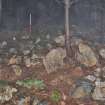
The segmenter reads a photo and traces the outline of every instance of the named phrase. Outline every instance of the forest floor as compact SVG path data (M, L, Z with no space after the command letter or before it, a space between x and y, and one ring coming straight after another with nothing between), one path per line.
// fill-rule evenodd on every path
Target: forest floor
M12 80L15 80L13 81L9 81L9 85L10 85L18 89L18 92L12 96L14 97L9 101L2 104L0 105L98 105L96 102L89 98L83 99L74 99L71 97L70 96L70 88L72 91L72 88L74 84L75 80L76 80L86 75L88 73L82 73L82 72L79 67L74 68L67 65L65 65L64 69L60 70L59 70L56 72L51 74L47 74L47 73L43 65L38 65L37 67L33 67L29 69L27 67L26 71L21 75L25 75L24 76L20 78L16 78L19 80L28 79L36 79L43 80L46 85L46 88L42 90L39 90L32 87L31 89L28 89L21 86L17 86L15 83L16 76L11 76ZM51 98L51 95L54 90L55 90L59 91L60 95L60 98L58 102L54 102ZM44 101L47 103L35 104L33 102L32 97L37 97L40 101ZM21 98L25 98L25 102L20 104L19 104L19 100L21 100ZM8 70L5 71L10 73L7 74L11 74L9 70L7 69L10 67L2 67ZM101 104L99 105L104 105L105 104ZM86 70L89 72L91 71Z
M0 44L0 99L0 105L105 105L105 50L105 46L97 43L89 42L85 40L76 38L72 39L71 45L72 45L75 54L75 58L77 62L76 64L70 64L66 61L65 57L68 57L66 56L65 43L64 36L58 36L58 38L53 39L48 36L44 40L42 40L38 37L35 42L31 39L26 39L30 37L24 36L23 39L16 39L14 36L12 42L10 39L8 42L4 41ZM41 53L37 52L40 50Z

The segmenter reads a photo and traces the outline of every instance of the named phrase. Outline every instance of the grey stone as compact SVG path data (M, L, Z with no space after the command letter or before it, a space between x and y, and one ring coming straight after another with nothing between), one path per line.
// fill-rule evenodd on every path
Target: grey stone
M8 42L7 44L7 41L3 41L1 44L1 48L5 48L3 47L7 46Z
M92 83L88 80L77 80L76 82L76 86L75 86L70 94L73 98L81 98L90 97L91 95L92 89L94 88Z
M92 75L88 75L84 78L87 79L93 82L96 80L96 77Z
M17 54L17 50L14 48L10 48L9 51L9 53L13 54Z
M94 74L96 77L100 77L101 75L101 68L97 68L94 70Z
M41 101L37 104L40 105L48 105L48 102L44 100L45 101Z
M26 55L30 54L30 50L26 49L28 50L23 50L23 54Z

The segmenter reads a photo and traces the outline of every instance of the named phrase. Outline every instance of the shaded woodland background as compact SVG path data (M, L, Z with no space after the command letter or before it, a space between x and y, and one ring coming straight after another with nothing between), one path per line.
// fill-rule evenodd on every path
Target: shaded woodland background
M58 0L2 0L1 9L1 14L0 31L17 31L28 30L29 24L29 13L32 13L32 23L33 31L38 33L42 32L54 34L56 34L52 32L55 32L59 30L63 32L64 32L64 20L65 22L64 15L64 5L62 2L60 3L59 4ZM70 11L70 22L71 34L73 34L75 36L81 36L92 39L92 38L101 42L104 42L105 32L105 0L79 0L78 2L71 6Z

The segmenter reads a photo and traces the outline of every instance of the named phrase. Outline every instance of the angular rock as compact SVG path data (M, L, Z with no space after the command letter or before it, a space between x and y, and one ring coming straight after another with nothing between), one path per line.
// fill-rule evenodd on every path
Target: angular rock
M23 54L26 55L30 54L30 50L23 50Z
M96 77L92 75L88 75L84 78L87 79L93 82L96 80Z
M79 80L76 82L76 86L73 90L71 94L72 97L75 98L81 98L90 97L92 89L93 89L93 86L91 82L87 80Z
M54 49L49 52L43 60L43 63L48 74L49 73L56 71L60 68L62 68L64 64L63 59L66 57L66 53L65 49L61 48L56 48L58 49Z
M83 87L78 87L72 95L73 98L83 98L87 96L87 94L84 89Z
M86 65L84 66L90 67L95 66L98 62L98 60L94 52L88 45L81 43L80 43L78 47L79 47L79 53L77 53L77 59L80 63Z
M10 54L17 54L17 50L14 48L10 48L9 51Z

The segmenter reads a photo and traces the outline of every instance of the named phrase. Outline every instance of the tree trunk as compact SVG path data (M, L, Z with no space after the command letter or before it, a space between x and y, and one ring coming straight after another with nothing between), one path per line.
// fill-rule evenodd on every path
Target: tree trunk
M70 59L73 57L73 51L72 53L71 42L70 44L71 40L70 42L71 38L70 40L70 34L69 21L69 11L70 5L69 7L70 2L69 4L70 0L65 0L65 33L66 31L65 38L65 44L66 48L67 58Z
M2 17L2 0L0 0L0 25L1 27Z

